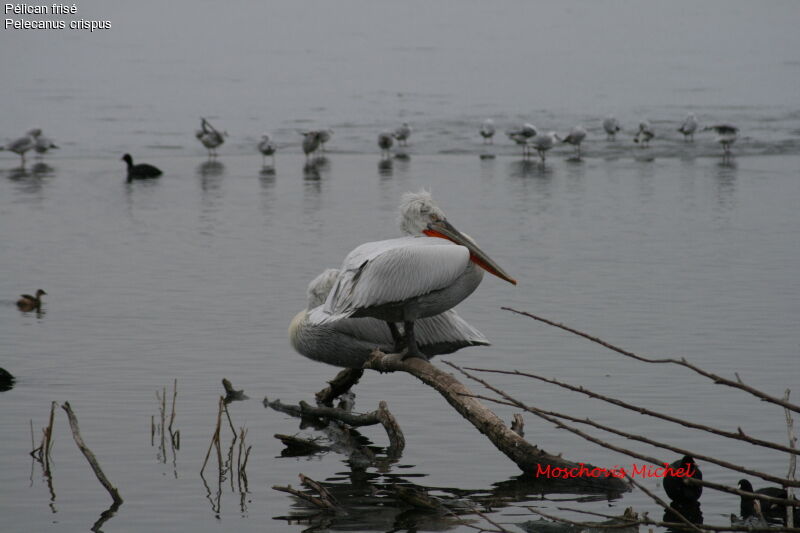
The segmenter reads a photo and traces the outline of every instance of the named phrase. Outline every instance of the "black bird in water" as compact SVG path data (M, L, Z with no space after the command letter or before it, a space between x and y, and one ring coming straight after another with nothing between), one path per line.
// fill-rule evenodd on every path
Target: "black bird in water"
M772 522L779 522L784 523L786 518L786 509L784 505L777 503L771 503L759 500L755 498L746 496L741 496L740 507L740 515L743 520L753 517L760 517ZM784 488L778 487L766 487L754 490L751 483L747 480L743 479L738 482L738 487L740 490L777 498L787 499L787 492ZM796 507L794 513L796 518L800 518L800 512Z
M662 482L664 490L669 498L674 502L685 504L699 501L703 488L701 485L686 482L686 478L690 478L702 480L702 474L693 457L687 455L669 465L669 469Z
M162 175L162 171L153 165L142 163L134 165L133 160L130 154L126 153L121 159L127 163L127 177L128 181L135 179L141 179L156 178Z
M19 299L16 303L17 307L23 312L27 312L40 309L42 303L41 296L48 294L43 290L39 288L36 292L35 296L30 295L26 294L21 295Z

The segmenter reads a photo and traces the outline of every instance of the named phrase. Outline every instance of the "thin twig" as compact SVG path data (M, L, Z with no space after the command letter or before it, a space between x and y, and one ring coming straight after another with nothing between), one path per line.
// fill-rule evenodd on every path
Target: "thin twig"
M728 438L745 442L755 445L769 448L792 454L800 454L800 451L781 444L754 438L746 434L739 427L737 432L731 432L692 422L628 403L621 400L594 392L581 386L576 386L551 378L547 378L536 374L514 370L502 370L466 367L467 370L479 372L492 373L527 377L558 386L635 412L674 423L686 427L703 431Z
M502 307L501 309L516 313L564 330L592 341L616 352L639 361L656 364L669 363L685 367L711 380L716 384L720 384L745 391L760 399L800 413L800 406L792 404L787 401L767 394L744 383L738 376L736 381L724 378L716 374L707 371L689 362L684 358L679 360L670 358L660 359L653 359L644 357L611 344L599 338L578 330L527 312L520 311L509 307Z

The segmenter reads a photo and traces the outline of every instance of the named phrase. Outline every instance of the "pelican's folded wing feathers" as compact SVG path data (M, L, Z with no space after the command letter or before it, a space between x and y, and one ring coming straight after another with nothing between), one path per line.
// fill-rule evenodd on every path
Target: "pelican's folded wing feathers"
M348 317L360 309L401 301L448 287L463 273L469 264L470 258L468 249L441 239L426 237L404 237L396 239L366 243L353 250L344 261L341 272L324 305L327 321Z

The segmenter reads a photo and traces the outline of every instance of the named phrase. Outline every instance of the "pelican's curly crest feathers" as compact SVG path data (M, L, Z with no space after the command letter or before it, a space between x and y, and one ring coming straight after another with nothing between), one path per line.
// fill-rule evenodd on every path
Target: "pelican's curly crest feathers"
M420 191L415 193L408 192L402 195L399 210L399 222L401 230L405 233L414 236L421 235L423 231L432 220L442 220L446 219L446 215L438 206L434 201L430 192L422 188Z
M308 310L312 309L323 304L341 272L337 269L327 269L308 284L307 290L308 302Z

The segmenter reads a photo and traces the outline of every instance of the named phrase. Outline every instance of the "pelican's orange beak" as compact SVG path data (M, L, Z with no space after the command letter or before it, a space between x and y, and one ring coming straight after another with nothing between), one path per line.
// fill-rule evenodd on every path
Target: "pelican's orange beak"
M512 284L516 285L517 281L511 277L482 250L477 245L470 237L462 233L449 223L446 219L442 219L429 223L427 228L422 232L429 236L443 238L455 243L466 247L470 252L470 257L472 261L488 272Z

